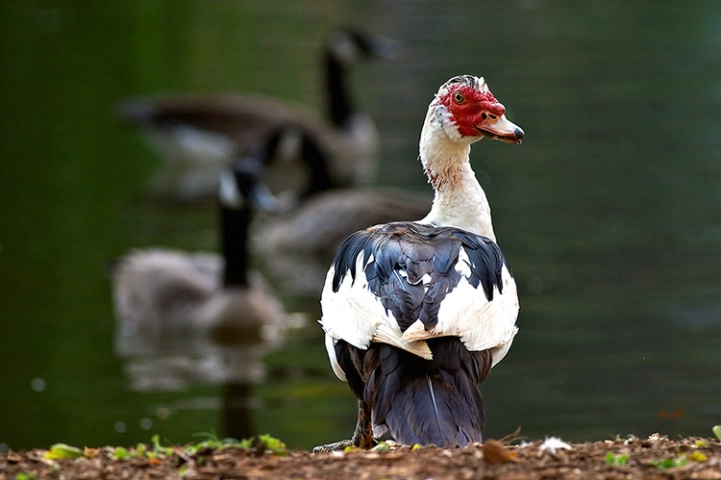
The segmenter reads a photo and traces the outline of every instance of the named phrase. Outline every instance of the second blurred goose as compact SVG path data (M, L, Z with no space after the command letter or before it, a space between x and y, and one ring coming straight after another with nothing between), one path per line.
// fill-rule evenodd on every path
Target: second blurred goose
M188 95L133 99L122 104L118 110L119 116L138 127L166 161L157 179L156 194L178 200L193 200L205 197L214 190L219 169L250 150L262 138L266 137L279 126L292 124L302 128L318 142L329 155L329 168L334 182L343 185L367 184L375 172L377 145L377 131L370 117L356 110L351 98L346 75L349 67L366 58L386 58L394 54L395 45L387 40L345 27L328 36L323 55L325 91L327 99L328 122L319 121L297 107L272 99L258 96L233 94L203 95ZM271 172L267 181L276 190L298 186L297 175L289 174L287 163L278 174Z
M253 234L253 248L264 271L277 287L289 296L316 301L324 282L328 264L345 237L357 230L374 224L388 222L400 215L410 218L416 218L425 214L431 206L431 196L413 194L393 187L332 188L328 172L329 155L312 134L292 127L279 129L254 151L258 159L267 163L276 157L276 151L288 136L295 137L299 145L300 158L307 171L308 182L296 205L280 213L260 219Z

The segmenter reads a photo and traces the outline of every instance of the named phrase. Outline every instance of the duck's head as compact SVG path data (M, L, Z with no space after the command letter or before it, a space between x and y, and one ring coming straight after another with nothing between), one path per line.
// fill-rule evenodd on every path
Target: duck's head
M524 131L505 117L505 106L499 102L490 91L483 77L477 77L470 75L462 75L451 78L440 87L430 107L434 121L438 121L450 137L457 140L463 139L475 141L485 138L497 140L513 144L520 144L524 135Z

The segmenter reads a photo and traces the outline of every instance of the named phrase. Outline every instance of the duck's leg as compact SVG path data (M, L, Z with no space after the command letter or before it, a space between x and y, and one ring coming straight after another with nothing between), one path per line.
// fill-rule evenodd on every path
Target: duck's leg
M334 443L317 446L312 449L314 453L343 450L348 447L355 447L363 449L369 449L375 446L377 443L372 434L371 415L369 406L364 401L359 399L358 402L358 421L353 436L350 440L344 440Z
M351 440L352 444L357 447L363 449L369 449L375 446L377 442L373 436L372 432L371 415L370 408L363 400L358 400L358 419L355 431Z

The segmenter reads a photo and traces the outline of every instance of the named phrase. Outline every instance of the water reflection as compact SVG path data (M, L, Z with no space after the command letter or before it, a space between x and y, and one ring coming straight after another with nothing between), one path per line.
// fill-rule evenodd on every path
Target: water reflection
M203 338L202 332L193 332L183 331L181 335L169 328L160 335L147 334L141 330L129 335L125 331L121 324L115 334L115 353L124 360L124 371L130 381L131 388L138 391L183 390L195 385L216 385L236 382L251 384L259 382L264 376L264 369L261 357L281 344L278 337L273 342L265 341L259 331L247 332L257 339L245 345L233 346L221 345L207 338Z
M144 392L161 391L186 391L197 385L219 385L222 392L217 401L200 407L221 411L221 427L223 435L238 438L246 438L257 433L255 414L258 404L254 387L265 378L266 370L262 360L263 356L282 345L282 337L276 332L269 335L257 329L245 332L246 341L239 345L220 344L206 337L203 332L179 331L169 327L162 332L148 332L140 329L130 332L120 321L115 336L115 352L123 361L123 369L131 389ZM166 411L162 416L167 416L174 412Z

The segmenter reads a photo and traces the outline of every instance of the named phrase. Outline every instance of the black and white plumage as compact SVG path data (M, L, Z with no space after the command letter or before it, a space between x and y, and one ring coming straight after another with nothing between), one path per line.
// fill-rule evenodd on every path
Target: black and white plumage
M470 144L485 137L518 144L525 133L505 118L505 109L492 95L482 77L458 76L443 84L430 105L420 138L420 159L436 195L429 215L417 222L396 222L367 228L350 236L339 249L327 276L321 299L323 327L332 368L339 378L348 382L359 401L359 421L352 440L319 448L324 449L352 444L366 448L387 430L399 443L447 446L460 446L482 441L484 410L478 386L507 352L517 331L518 297L512 273L495 240L488 201L469 164Z
M253 94L223 93L206 95L186 94L130 99L121 103L117 110L118 116L137 127L165 161L155 179L154 194L176 200L194 200L206 198L215 192L218 171L249 151L279 127L293 125L303 129L315 138L329 154L331 175L335 185L358 185L370 183L374 175L377 159L378 137L375 125L370 116L358 110L353 101L347 76L349 68L365 59L393 57L396 50L395 42L353 28L340 28L328 36L322 53L323 85L327 105L326 122L288 102ZM266 181L276 191L298 188L300 178L297 151L288 143L278 168L267 172Z

